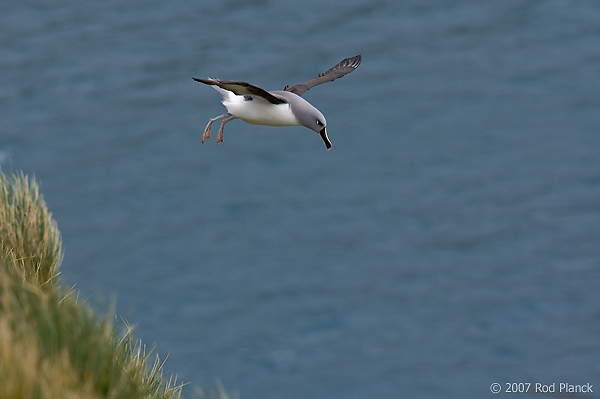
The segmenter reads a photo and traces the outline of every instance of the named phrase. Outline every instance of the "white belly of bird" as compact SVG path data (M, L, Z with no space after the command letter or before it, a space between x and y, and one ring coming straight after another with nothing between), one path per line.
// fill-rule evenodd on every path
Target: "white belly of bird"
M299 126L300 124L292 112L288 103L280 104L273 104L259 97L255 97L249 101L242 96L238 95L230 95L228 99L223 100L223 104L231 115L243 120L248 123L257 125L280 126Z

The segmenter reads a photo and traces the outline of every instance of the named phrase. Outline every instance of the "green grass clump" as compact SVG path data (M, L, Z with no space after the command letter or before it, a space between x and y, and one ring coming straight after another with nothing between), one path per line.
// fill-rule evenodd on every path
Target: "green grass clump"
M56 283L57 270L62 260L62 244L60 234L56 222L52 219L43 199L39 192L39 188L34 178L30 180L23 172L7 178L0 168L0 229L1 253L18 261L18 268L14 270L21 273L25 280L35 282L39 285L50 289L54 288Z
M147 351L142 343L133 338L131 328L117 331L112 313L101 318L87 303L78 301L73 291L58 286L58 268L62 259L62 245L58 228L47 209L36 182L21 173L7 178L0 170L0 399L115 398L171 399L180 397L181 389L173 377L165 378L162 369L163 364L157 356L151 357L152 350Z

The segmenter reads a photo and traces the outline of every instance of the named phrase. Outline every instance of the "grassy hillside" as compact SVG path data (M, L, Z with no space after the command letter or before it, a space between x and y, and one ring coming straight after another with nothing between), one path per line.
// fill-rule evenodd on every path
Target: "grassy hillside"
M181 388L172 376L165 377L162 370L163 362L146 350L143 344L133 338L131 329L126 326L115 327L113 313L101 318L89 305L78 300L74 292L60 285L58 271L62 258L62 245L59 231L46 206L35 181L21 173L7 176L0 170L0 398L12 399L101 398L180 398Z

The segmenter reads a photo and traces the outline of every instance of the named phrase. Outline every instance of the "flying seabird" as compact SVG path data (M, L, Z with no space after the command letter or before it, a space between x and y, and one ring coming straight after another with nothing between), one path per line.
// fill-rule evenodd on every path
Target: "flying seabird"
M281 126L304 126L319 133L327 148L331 149L331 143L327 136L325 118L320 111L301 97L304 92L317 85L337 79L351 72L361 64L361 54L357 56L345 59L324 73L320 74L314 79L292 86L286 86L283 91L267 91L255 85L241 81L222 80L211 78L205 79L193 78L195 81L210 85L223 97L222 102L229 112L210 119L204 131L201 142L210 137L212 122L222 119L217 138L217 145L223 141L223 130L225 123L235 119L240 119L248 123L256 125Z

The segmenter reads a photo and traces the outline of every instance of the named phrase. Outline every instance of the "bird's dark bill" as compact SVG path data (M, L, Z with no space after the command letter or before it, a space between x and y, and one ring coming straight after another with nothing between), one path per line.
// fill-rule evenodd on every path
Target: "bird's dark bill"
M328 138L326 130L326 128L323 128L319 133L325 144L328 150L331 149L332 145Z

